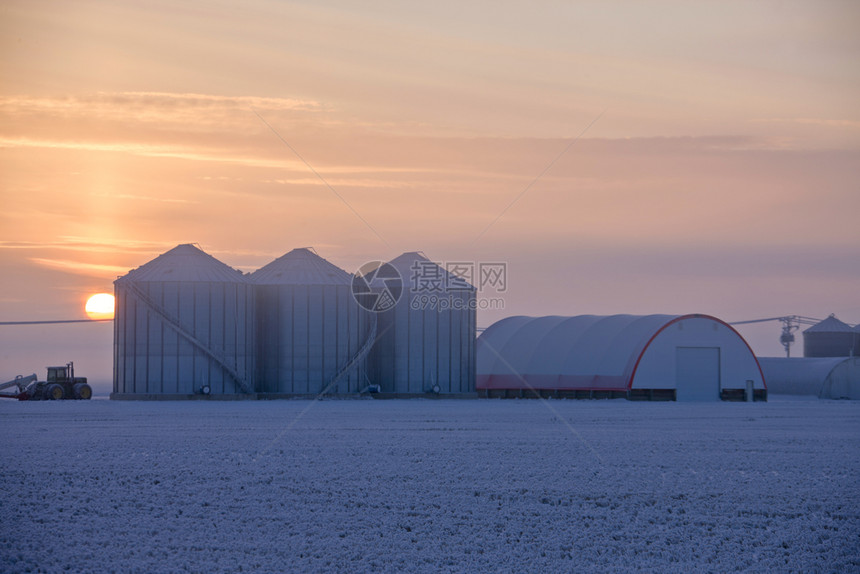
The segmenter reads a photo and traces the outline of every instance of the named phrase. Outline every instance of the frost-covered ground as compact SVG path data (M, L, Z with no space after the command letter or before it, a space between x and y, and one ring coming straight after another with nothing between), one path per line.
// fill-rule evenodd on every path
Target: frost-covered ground
M769 403L735 404L632 403L624 401L441 400L134 403L103 400L29 403L0 402L2 464L0 514L0 572L46 572L439 571L472 572L649 571L658 572L795 571L860 571L860 403L776 398Z

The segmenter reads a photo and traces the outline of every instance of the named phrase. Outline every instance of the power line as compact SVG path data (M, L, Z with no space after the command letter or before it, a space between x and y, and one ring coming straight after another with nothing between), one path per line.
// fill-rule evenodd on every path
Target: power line
M112 321L115 319L75 319L73 320L50 320L28 321L10 321L0 322L0 326L7 325L25 325L48 324L82 323L105 322Z

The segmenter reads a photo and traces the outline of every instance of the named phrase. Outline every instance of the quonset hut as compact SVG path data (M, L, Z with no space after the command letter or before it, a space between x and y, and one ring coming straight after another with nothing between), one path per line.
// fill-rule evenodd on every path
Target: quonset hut
M479 396L495 397L530 396L550 396L580 398L604 398L625 397L633 399L693 400L745 399L766 400L767 393L764 378L756 358L745 340L727 323L708 315L590 316L510 317L497 322L483 332L477 342L477 387Z
M860 358L853 357L792 358L769 357L759 359L765 377L768 382L768 391L772 394L799 395L810 395L825 399L841 399L860 400Z
M316 395L320 393L356 393L366 386L366 358L375 336L375 317L358 306L351 293L351 275L324 259L307 247L293 250L251 274L256 297L257 339L257 390L261 393L300 395Z
M378 312L378 339L372 351L369 375L371 381L379 387L380 392L401 395L413 395L426 393L443 394L475 393L476 288L461 278L451 274L419 252L407 252L387 263L396 270L402 281L402 294L392 308Z
M244 395L254 393L254 344L253 297L250 283L244 275L190 244L183 244L172 249L115 281L116 309L114 323L114 387L111 398L176 398L193 394Z
M804 348L804 357L839 357L860 356L860 333L849 325L837 319L834 315L830 315L828 318L809 328L803 332Z

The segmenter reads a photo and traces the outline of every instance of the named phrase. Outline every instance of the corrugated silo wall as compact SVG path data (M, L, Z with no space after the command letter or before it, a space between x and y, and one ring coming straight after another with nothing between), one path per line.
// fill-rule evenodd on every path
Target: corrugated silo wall
M804 357L812 358L819 357L847 357L857 350L857 334L849 331L837 331L831 332L823 331L803 333Z
M369 322L367 314L353 300L349 285L260 285L256 285L257 315L257 392L284 394L356 393L365 385L366 360L359 361L330 388L331 381L351 363L368 336Z
M219 363L196 346L134 293L125 280L119 279L115 286L116 301L114 354L114 392L126 394L193 394L204 385L209 385L213 394L237 394L243 392L240 386ZM253 298L250 285L238 282L136 282L136 286L169 317L228 366L253 389L255 372L253 312Z
M475 290L444 293L444 298L456 302L447 309L430 308L414 309L412 304L421 296L405 290L395 308L378 314L378 340L371 355L370 371L372 382L380 385L382 393L424 394L438 384L442 394L475 393L475 357L476 331Z

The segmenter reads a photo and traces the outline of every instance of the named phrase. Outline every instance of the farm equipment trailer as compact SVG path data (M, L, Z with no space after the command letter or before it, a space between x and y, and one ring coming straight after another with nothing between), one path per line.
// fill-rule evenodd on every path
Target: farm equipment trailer
M55 366L47 367L47 377L45 381L38 381L38 377L34 374L26 376L17 375L13 380L0 384L0 391L11 388L16 387L18 392L13 394L0 393L1 398L14 398L20 400L51 400L74 399L90 399L92 395L92 389L87 382L87 377L74 377L74 365L72 361L63 366Z

